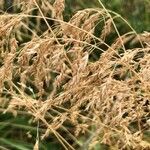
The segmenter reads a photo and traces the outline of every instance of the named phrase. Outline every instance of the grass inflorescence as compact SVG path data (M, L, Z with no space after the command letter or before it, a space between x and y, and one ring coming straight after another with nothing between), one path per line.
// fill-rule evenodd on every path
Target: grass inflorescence
M118 14L112 11L106 9L102 2L99 0L100 8L88 8L80 10L73 14L69 21L65 21L64 17L65 7L65 0L46 1L34 0L26 1L14 0L13 3L9 2L9 7L5 11L5 6L1 1L0 28L0 102L1 106L0 110L3 114L1 115L0 130L1 134L6 131L5 135L0 137L0 147L4 148L29 149L47 149L50 147L54 149L138 149L148 149L150 146L149 139L150 113L150 33L146 32L139 34L133 29L127 21ZM118 22L122 22L128 31L124 33L120 32ZM9 126L13 127L7 132ZM15 120L11 115L15 116ZM20 140L20 143L15 141Z

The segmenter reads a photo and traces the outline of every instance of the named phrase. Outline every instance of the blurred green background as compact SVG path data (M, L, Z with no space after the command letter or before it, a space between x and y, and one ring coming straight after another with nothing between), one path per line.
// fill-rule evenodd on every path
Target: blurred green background
M128 21L131 25L137 32L150 31L150 0L101 0L105 7L110 10L114 11L119 14ZM66 0L67 5L66 8L67 14L68 16L74 12L74 11L89 7L101 7L101 6L98 1L99 0Z

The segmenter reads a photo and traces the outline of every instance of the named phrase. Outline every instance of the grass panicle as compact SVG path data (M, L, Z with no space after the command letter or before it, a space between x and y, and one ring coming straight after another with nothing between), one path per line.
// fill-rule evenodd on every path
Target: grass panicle
M123 35L119 32L115 18L120 18L103 7L100 8L90 8L78 11L66 22L64 18L65 4L65 0L55 0L55 2L42 1L38 0L26 1L15 0L11 6L11 12L7 11L1 13L0 18L0 95L1 111L6 114L12 112L16 118L21 115L27 116L28 120L37 130L37 136L34 141L35 142L34 149L39 149L41 142L49 138L54 136L64 149L92 149L97 147L97 145L105 145L113 149L148 149L150 145L145 133L149 133L150 101L150 33L138 34L131 30Z

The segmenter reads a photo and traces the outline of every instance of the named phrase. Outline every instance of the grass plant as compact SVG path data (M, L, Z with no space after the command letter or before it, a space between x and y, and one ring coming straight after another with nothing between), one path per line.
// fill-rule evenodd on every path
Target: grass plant
M45 150L49 149L90 150L113 149L111 150L128 149L145 150L150 148L150 139L149 141L150 127L150 34L148 31L143 33L137 33L128 21L115 12L106 8L102 1L98 0L99 7L95 8L86 8L75 12L71 18L65 18L66 5L64 0L57 0L53 1L43 0L14 0L12 4L9 0L9 7L5 7L3 0L0 3L1 10L0 15L0 111L0 149L10 149L25 150L32 149L36 150L41 149ZM120 23L125 29L127 30L120 30Z

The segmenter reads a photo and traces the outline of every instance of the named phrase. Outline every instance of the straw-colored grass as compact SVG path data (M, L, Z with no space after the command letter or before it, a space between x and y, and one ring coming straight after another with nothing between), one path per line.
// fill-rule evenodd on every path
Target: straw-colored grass
M64 149L92 149L99 144L106 144L112 149L148 149L150 146L149 140L145 138L144 133L149 132L150 122L150 33L138 34L124 21L124 25L130 27L130 32L123 34L119 33L118 27L115 22L124 20L117 14L106 9L100 1L100 8L89 8L76 12L68 22L64 21L63 14L65 8L65 4L64 0L57 0L53 3L46 0L35 0L25 1L14 0L12 13L1 12L0 19L0 89L1 95L0 99L1 109L4 113L12 112L16 118L18 114L27 115L31 116L33 122L37 124L37 134L34 149L39 149L40 142L53 134L62 145ZM40 132L39 128L44 129L44 133ZM65 130L65 136L61 130Z

